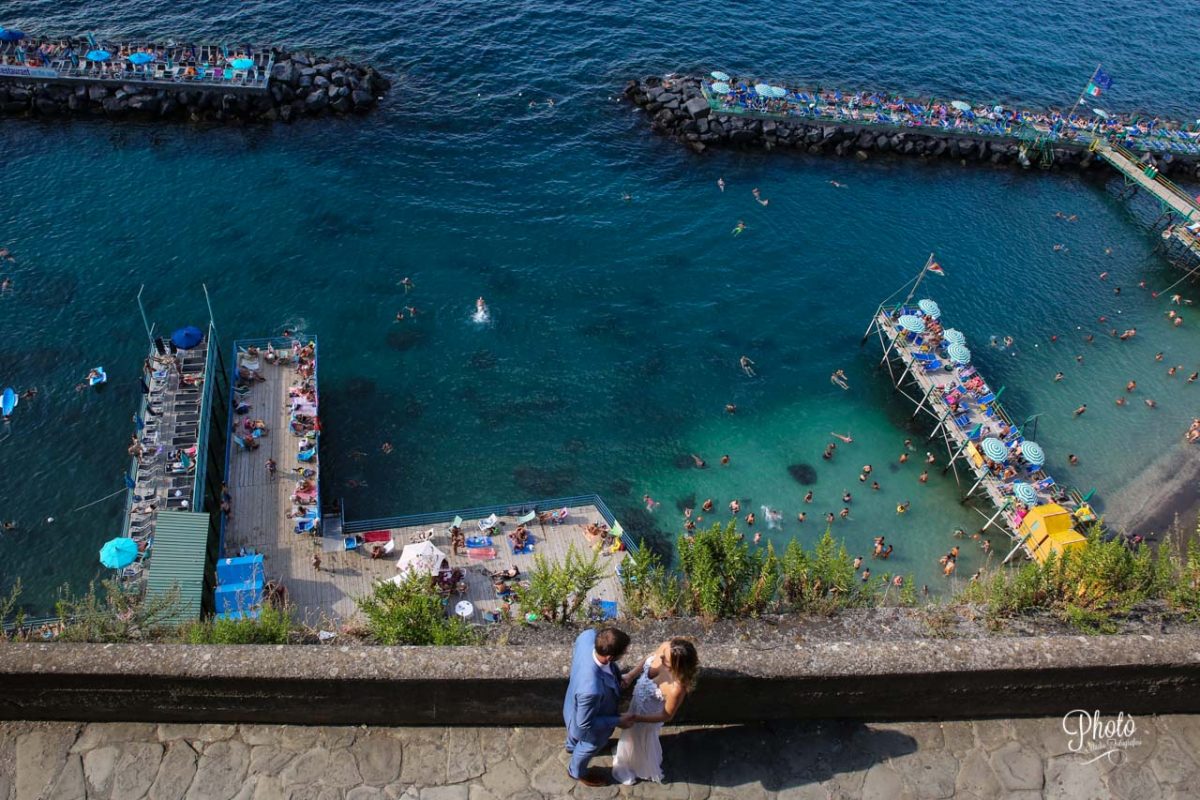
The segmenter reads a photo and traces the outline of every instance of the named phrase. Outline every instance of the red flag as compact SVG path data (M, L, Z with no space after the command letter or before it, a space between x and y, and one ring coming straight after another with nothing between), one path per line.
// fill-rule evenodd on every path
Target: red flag
M943 276L945 276L943 268L935 261L930 261L927 267L927 271L933 273Z

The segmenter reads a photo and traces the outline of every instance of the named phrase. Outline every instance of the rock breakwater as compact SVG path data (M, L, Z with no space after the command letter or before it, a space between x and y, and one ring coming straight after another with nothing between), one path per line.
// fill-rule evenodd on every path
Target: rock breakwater
M194 83L184 80L51 79L10 77L0 83L0 115L32 117L102 117L116 119L173 119L197 122L288 122L301 117L360 114L374 109L390 88L390 81L371 66L358 65L340 57L325 58L306 53L275 50L269 81L265 88L223 84Z
M811 119L775 119L717 113L702 93L700 78L687 76L652 76L628 82L623 95L646 113L652 131L680 142L697 154L713 146L770 151L780 149L863 159L882 154L1013 165L1087 168L1102 161L1084 145L1061 141L1040 149L1015 137L986 137L939 129L908 128L864 122ZM1200 160L1195 156L1175 154L1150 158L1160 173L1200 177Z

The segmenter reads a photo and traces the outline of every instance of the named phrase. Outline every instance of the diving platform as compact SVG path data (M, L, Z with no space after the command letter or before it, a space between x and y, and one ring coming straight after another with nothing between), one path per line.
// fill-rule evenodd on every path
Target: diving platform
M171 40L125 41L98 40L90 34L67 37L36 37L0 42L0 80L35 83L76 84L113 86L128 85L176 90L199 89L218 89L235 93L266 93L276 57L272 48L258 45L201 44Z
M1001 530L1015 543L1005 562L1020 550L1040 562L1053 553L1086 543L1078 528L1097 519L1087 502L1076 490L1058 483L1044 469L1045 456L1038 444L1026 437L1027 422L1018 424L999 400L1004 388L994 389L973 365L962 333L941 327L939 307L928 299L916 304L880 305L864 337L864 342L874 334L883 353L879 365L885 369L897 393L916 407L911 418L924 417L934 425L928 440L939 439L949 458L942 472L953 471L964 501L987 519L983 526Z

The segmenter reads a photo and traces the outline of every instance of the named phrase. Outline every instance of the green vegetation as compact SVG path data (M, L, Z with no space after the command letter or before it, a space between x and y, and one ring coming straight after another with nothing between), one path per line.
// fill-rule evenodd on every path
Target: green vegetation
M407 578L399 585L389 581L378 584L372 594L356 601L367 620L367 627L371 638L379 644L390 645L466 645L478 643L478 634L458 617L447 617L442 598L430 582L428 577L409 573Z
M916 600L912 578L903 579L900 588L893 585L893 576L885 573L862 582L845 547L834 540L829 529L811 552L793 539L779 558L772 547L750 547L732 522L725 526L719 524L679 539L680 575L670 573L659 557L643 546L624 563L621 576L627 614L634 616L667 617L684 612L712 619L759 615L770 612L788 612L830 614L844 608L867 607L883 604L915 605Z
M580 554L572 543L562 563L548 563L540 553L534 556L534 568L529 574L526 584L517 589L517 600L524 611L534 611L547 620L564 624L581 617L586 609L585 605L588 594L607 574L600 562L599 548L590 550L587 555Z
M184 627L181 637L184 642L191 644L288 644L292 629L291 610L268 603L261 605L257 618L227 619L211 619L192 623Z
M1200 608L1200 548L1193 542L1184 561L1177 558L1169 538L1157 548L1143 547L1133 551L1118 540L1105 541L1097 527L1089 536L1087 545L1050 557L1043 563L1029 562L1010 570L1000 570L988 578L970 584L959 594L958 601L985 605L991 624L1026 613L1047 612L1085 633L1108 633L1117 630L1117 619L1139 605L1151 601L1166 601L1173 610L1195 617Z
M64 621L57 636L58 641L107 643L141 641L167 641L178 639L179 627L176 621L181 606L177 589L155 599L146 599L142 593L124 585L115 578L103 582L99 591L95 582L89 584L88 590L81 595L75 595L68 586L61 587L55 613Z
M23 588L20 578L17 578L7 595L0 599L0 631L4 630L7 625L11 624L18 629L23 625L25 614L19 609L18 604Z

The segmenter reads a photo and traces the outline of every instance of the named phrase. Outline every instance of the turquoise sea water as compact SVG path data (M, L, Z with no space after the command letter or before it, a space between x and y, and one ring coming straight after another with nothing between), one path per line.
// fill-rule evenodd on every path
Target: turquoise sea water
M31 609L46 609L60 583L81 585L98 573L95 551L119 529L119 498L73 514L72 509L119 489L145 339L134 298L143 283L150 316L166 329L203 319L206 282L224 341L298 328L321 336L327 496L342 494L352 519L598 491L625 523L664 549L679 530L681 506L708 498L783 509L786 524L767 538L817 537L845 488L854 493L852 520L833 527L857 555L882 533L897 546L888 568L944 588L935 560L953 544L949 532L980 519L958 505L952 478L917 484L918 464L896 465L909 416L858 343L877 303L911 277L934 249L948 274L925 283L1017 416L1035 415L1052 474L1110 498L1157 460L1195 457L1179 444L1200 392L1165 374L1169 362L1198 370L1200 315L1189 309L1183 329L1166 326L1167 301L1136 286L1165 287L1178 277L1153 251L1148 204L1120 201L1103 177L873 159L865 164L808 156L717 153L696 157L650 134L635 110L615 100L625 79L652 72L720 68L827 85L878 87L1005 102L1068 103L1099 60L1117 81L1106 106L1191 118L1200 107L1200 87L1186 79L1195 39L1178 20L1192 9L1184 2L1092 4L970 3L950 13L893 2L748 3L729 8L635 1L606 9L566 2L392 4L259 3L227 13L198 2L8 3L0 23L35 30L283 42L367 60L393 75L396 85L380 112L366 118L238 129L3 120L0 133L6 190L0 195L0 244L16 253L14 292L0 297L0 384L42 390L20 408L0 449L0 516L21 526L0 540L0 586L22 576ZM93 364L106 365L111 383L103 393L76 394L71 388ZM805 507L788 465L816 467L815 504ZM830 463L820 457L831 430L854 435ZM873 495L856 481L860 465L872 463L883 490ZM468 318L481 294L494 312L486 327ZM969 543L958 568L964 578L984 563ZM989 336L1015 336L1016 354L988 348ZM1140 386L1128 408L1112 404L1130 378ZM833 388L827 375L845 368L853 391ZM1120 344L1106 330L1133 326L1139 337ZM392 322L403 305L417 306L416 321ZM743 353L759 365L750 379L736 365ZM641 508L647 492L662 504L652 515ZM898 519L893 506L907 498L913 511ZM397 281L407 275L417 286L407 298ZM700 454L711 467L694 470L688 453ZM1069 412L1084 401L1092 409L1078 421ZM771 205L752 202L756 186Z

